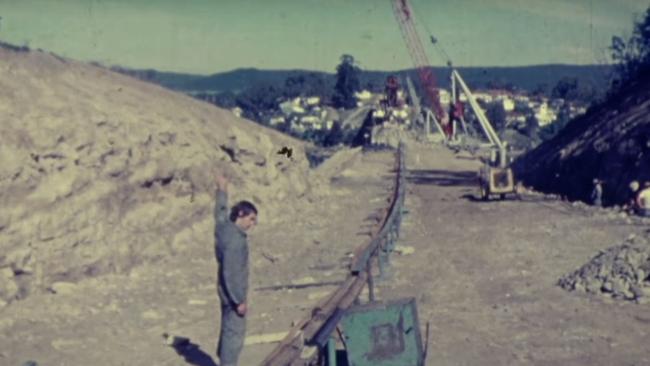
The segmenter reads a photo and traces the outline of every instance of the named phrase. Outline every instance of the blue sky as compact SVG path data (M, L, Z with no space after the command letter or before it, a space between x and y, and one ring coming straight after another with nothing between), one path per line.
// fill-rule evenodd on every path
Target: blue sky
M246 67L269 69L309 69L333 72L342 54L352 54L364 69L391 70L406 68L412 65L393 14L390 0L0 0L0 39L11 43L49 50L67 57L112 65L206 74ZM557 63L596 64L608 62L608 46L613 35L629 35L635 16L640 16L650 5L649 1L623 0L409 0L413 5L420 35L433 65L443 65L444 61L436 50L427 43L429 32L434 34L457 66L506 66Z

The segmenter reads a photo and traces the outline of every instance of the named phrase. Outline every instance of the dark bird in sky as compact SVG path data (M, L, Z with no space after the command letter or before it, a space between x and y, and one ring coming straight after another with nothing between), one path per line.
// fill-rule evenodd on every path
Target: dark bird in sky
M289 148L285 146L283 148L277 152L277 154L284 155L288 156L287 157L287 158L291 158L292 156L292 148Z

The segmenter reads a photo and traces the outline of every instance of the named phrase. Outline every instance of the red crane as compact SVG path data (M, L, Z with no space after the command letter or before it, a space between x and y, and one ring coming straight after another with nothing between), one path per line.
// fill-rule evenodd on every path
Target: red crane
M425 92L435 116L445 129L450 123L443 108L440 103L438 89L436 86L436 82L431 65L425 52L415 25L415 20L413 16L413 11L408 0L392 0L394 14L414 65L417 70L420 82Z

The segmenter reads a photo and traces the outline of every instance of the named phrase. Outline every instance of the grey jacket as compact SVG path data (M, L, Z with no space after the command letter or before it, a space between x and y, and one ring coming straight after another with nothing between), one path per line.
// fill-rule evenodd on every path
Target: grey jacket
M217 199L214 213L216 222L215 229L215 252L219 267L218 276L218 292L223 306L227 304L234 306L246 302L248 287L249 266L248 259L249 253L246 233L228 219L227 193L217 189Z

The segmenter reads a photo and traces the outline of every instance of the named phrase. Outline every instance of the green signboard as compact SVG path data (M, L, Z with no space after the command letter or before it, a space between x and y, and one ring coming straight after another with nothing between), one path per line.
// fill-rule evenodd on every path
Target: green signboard
M387 302L375 302L350 308L346 313L340 323L347 353L348 366L423 366L423 352L415 299L410 298Z

